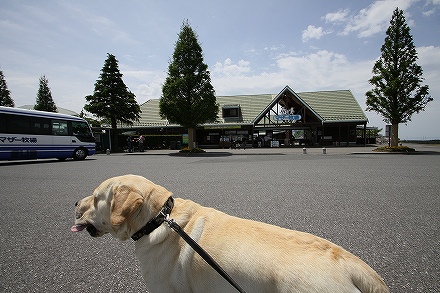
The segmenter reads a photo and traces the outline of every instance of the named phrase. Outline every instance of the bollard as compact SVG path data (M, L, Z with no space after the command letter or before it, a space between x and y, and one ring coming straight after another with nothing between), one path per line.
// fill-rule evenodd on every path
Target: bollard
M323 154L326 154L327 152L326 148L324 146L322 149Z
M303 154L307 154L307 151L305 147L303 149Z
M106 152L107 155L110 155L110 149L107 149Z

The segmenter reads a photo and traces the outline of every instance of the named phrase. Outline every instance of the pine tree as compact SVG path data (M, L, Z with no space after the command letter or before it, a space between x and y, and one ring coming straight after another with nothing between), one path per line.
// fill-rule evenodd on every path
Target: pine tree
M133 124L133 121L139 120L141 111L133 93L127 88L122 79L122 75L119 70L118 65L118 61L114 55L108 53L99 78L96 82L93 95L86 96L85 98L87 102L84 109L100 118L104 118L110 120L112 129L116 129L118 122L129 124ZM114 130L112 140L116 142L116 136ZM117 143L112 143L112 146L116 146Z
M45 75L44 74L41 78L40 76L39 85L39 89L37 94L36 103L34 106L35 111L36 110L53 112L57 112L57 108L54 101L53 100L50 88L49 87L48 82L49 82Z
M172 60L169 65L168 70L168 75L162 89L162 94L159 105L161 117L172 123L176 123L188 129L189 141L189 149L194 148L193 144L195 132L195 128L199 125L209 121L216 121L218 110L214 89L211 83L210 73L208 70L208 66L204 63L202 49L198 41L197 36L190 26L187 21L183 23L175 48Z
M374 88L366 93L367 98L366 102L368 111L375 111L383 116L385 122L392 124L392 129L391 146L398 146L398 124L410 121L413 114L424 110L428 102L433 100L429 94L429 89L427 85L421 85L423 80L422 73L422 68L416 64L418 57L410 30L406 22L403 11L396 7L391 20L389 28L387 29L385 41L381 48L382 55L376 62L373 68L373 76L369 81Z
M15 106L15 104L13 100L10 96L10 92L8 89L7 84L2 71L0 69L0 106L13 107Z

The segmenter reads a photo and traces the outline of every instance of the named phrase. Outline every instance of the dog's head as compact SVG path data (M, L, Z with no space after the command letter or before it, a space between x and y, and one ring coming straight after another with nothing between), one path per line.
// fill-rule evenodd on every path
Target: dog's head
M143 177L134 175L125 175L108 179L102 183L94 190L93 194L78 201L75 205L75 225L71 227L71 231L78 232L86 229L92 237L99 237L107 233L121 240L125 240L129 238L152 218L157 215L163 205L172 194L172 193L161 186L155 184Z

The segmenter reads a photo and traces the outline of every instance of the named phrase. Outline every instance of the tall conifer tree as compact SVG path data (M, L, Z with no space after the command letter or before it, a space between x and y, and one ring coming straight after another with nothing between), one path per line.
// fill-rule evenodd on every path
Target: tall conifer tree
M44 74L41 78L40 76L39 85L39 89L37 93L36 104L34 105L34 109L36 110L52 112L57 112L57 108L54 101L53 100L52 96L51 91L48 84L49 82L45 75Z
M374 88L366 93L367 98L366 102L367 106L367 110L376 112L383 116L385 122L392 124L392 129L391 146L398 146L398 129L399 123L405 123L411 120L412 115L424 110L428 102L433 100L429 94L429 90L428 85L420 85L424 79L422 76L422 68L416 64L418 57L410 30L406 22L403 11L396 7L391 20L389 28L387 29L385 41L381 48L381 57L376 62L373 68L373 76L369 81Z
M10 92L8 89L7 84L2 71L0 69L0 106L13 107L15 106L15 104L13 100L10 96Z
M116 130L118 121L119 122L127 124L132 124L140 118L139 114L141 111L133 93L126 86L122 79L122 75L119 70L118 65L118 61L114 55L108 53L99 78L96 82L93 95L86 96L85 98L87 102L84 108L87 111L94 114L98 117L110 120L112 129ZM113 141L112 148L117 145L116 140L116 134L114 130L112 138Z
M218 111L218 105L216 101L215 92L211 82L210 74L207 64L204 63L202 49L198 41L196 34L186 20L182 25L172 58L168 68L168 75L162 89L162 94L159 105L161 117L167 119L172 123L176 123L188 129L189 143L190 150L194 147L193 143L195 140L195 128L199 125L207 122L216 120Z

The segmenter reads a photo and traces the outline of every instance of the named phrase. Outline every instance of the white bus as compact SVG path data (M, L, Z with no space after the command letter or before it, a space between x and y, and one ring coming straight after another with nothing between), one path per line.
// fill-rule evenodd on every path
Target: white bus
M76 160L84 160L87 156L95 154L95 140L90 127L86 120L74 116L56 113L7 107L0 106L0 160L19 160L32 159L55 158L62 160L68 158L72 158Z

